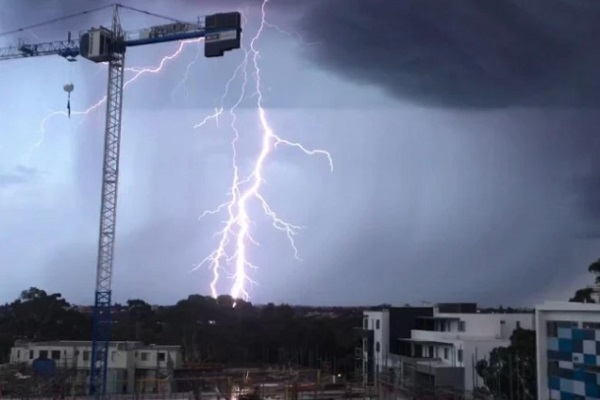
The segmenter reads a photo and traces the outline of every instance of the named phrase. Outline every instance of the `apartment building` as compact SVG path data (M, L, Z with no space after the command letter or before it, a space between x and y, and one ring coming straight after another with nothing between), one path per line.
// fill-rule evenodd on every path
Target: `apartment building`
M167 377L172 376L172 371L182 366L182 355L180 346L146 345L140 342L110 342L108 356L108 372L107 393L119 393L162 392L169 391L170 386ZM92 344L90 341L63 341L41 342L27 342L17 341L11 349L10 358L11 363L23 363L32 366L35 359L50 359L54 361L56 368L71 371L75 377L76 383L74 390L79 391L84 391L89 382Z
M587 303L547 302L536 307L535 320L536 326L538 393L538 399L600 399L600 305Z
M484 385L477 375L475 367L478 361L487 357L493 348L509 346L511 335L516 328L534 329L534 313L480 313L474 303L447 303L420 309L411 319L403 319L403 313L392 313L385 310L364 312L364 319L369 321L368 331L372 331L372 341L366 331L367 341L363 340L363 372L365 366L373 368L372 377L363 375L363 382L380 382L408 391L418 387L450 387L460 390L472 391L474 387ZM403 327L402 336L397 328L393 332L390 326ZM377 319L382 319L377 330ZM373 319L374 326L370 325Z
M355 368L355 375L361 376L364 385L370 385L377 381L384 369L392 365L396 354L398 354L399 338L410 338L412 328L416 327L417 317L433 316L433 307L387 307L364 311L362 326L356 329L359 338L359 342L355 352L356 363Z

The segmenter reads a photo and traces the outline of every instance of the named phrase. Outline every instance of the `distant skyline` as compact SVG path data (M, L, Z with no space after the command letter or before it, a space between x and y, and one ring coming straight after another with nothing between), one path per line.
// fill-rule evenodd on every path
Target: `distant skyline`
M599 257L600 174L598 125L600 127L597 26L600 4L593 1L545 0L491 5L475 0L432 4L418 1L344 0L308 0L300 4L284 0L270 0L266 6L269 24L259 42L265 109L273 127L282 137L331 152L334 164L332 173L326 160L281 147L266 164L264 196L283 219L303 227L295 238L301 260L296 260L284 234L273 229L254 202L252 235L261 245L248 248L255 269L250 302L319 305L364 305L456 301L471 301L486 305L532 305L547 299L566 300L577 288L593 283L586 266ZM211 276L207 269L190 270L214 249L224 215L198 217L225 201L232 176L230 115L224 114L201 129L192 129L219 105L227 82L243 58L243 51L232 52L221 59L203 59L200 45L190 44L158 74L146 74L125 90L122 154L113 301L140 298L155 304L170 304L193 293L208 295ZM0 133L0 265L6 271L0 283L0 301L11 301L30 286L61 293L73 304L91 304L94 287L104 109L100 108L86 116L44 118L54 111L65 111L67 98L62 85L73 82L72 110L85 110L105 94L106 67L82 60L70 64L56 56L0 62ZM101 2L4 0L0 4L0 33L98 6ZM180 18L238 9L249 17L243 33L245 47L258 28L260 0L194 2L179 0L165 2L125 2L135 7ZM0 38L0 46L12 45L23 37L33 41L63 39L68 31L77 32L110 20L106 12ZM249 95L236 114L240 132L239 163L246 174L256 153L258 133L255 99ZM126 54L128 67L158 66L163 56L176 52L179 43L134 48ZM123 23L128 30L163 23L156 18L124 12ZM223 105L231 108L240 92L237 80ZM226 293L230 282L222 281L221 290Z

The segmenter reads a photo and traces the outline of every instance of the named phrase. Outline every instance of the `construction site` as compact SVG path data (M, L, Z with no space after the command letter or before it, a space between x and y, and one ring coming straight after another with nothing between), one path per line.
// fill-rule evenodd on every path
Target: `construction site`
M354 398L365 398L365 390L326 371L269 367L252 367L230 368L217 364L186 365L166 376L154 378L134 378L134 388L127 388L122 380L107 382L107 387L118 388L101 397L112 399L125 399L238 400L257 400L262 399L285 400ZM93 398L88 394L89 382L89 370L81 370L70 368L58 368L48 373L40 373L30 366L24 364L5 366L0 372L0 399L80 399Z

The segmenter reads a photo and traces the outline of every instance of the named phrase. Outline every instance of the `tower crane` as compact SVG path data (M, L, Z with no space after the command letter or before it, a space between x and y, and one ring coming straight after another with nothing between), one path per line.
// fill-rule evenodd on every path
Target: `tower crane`
M100 397L107 393L107 371L108 351L111 338L111 318L112 276L113 268L118 186L122 107L125 53L128 47L198 38L204 38L204 49L205 57L221 57L228 51L240 48L241 26L241 16L239 12L220 13L200 18L194 23L175 21L171 23L130 32L122 31L119 13L121 7L141 11L115 3L113 7L111 30L104 27L92 28L74 41L69 33L67 40L32 44L22 42L18 45L0 49L0 61L14 59L40 56L57 55L74 62L79 56L96 63L108 63L108 75L101 198L100 224L97 260L90 381L90 394Z

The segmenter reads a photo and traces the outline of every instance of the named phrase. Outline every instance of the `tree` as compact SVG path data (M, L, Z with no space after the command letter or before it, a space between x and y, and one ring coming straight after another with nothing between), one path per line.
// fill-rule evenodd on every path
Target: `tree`
M596 302L593 296L593 295L595 291L593 288L584 288L576 291L573 297L569 299L569 302L588 303L594 303Z
M149 344L182 345L185 362L214 362L228 364L290 364L302 367L318 367L323 360L336 365L338 371L351 371L353 366L353 351L354 345L353 328L361 324L362 308L350 309L323 310L316 308L269 304L262 307L257 307L248 302L228 296L216 298L194 294L170 306L153 307L142 299L132 299L123 304L114 304L113 311L112 340L137 340ZM22 293L16 301L0 307L0 359L5 361L10 348L16 339L31 341L62 340L91 340L91 314L89 310L81 311L71 305L58 293L49 294L40 289L30 288Z
M599 259L589 265L588 268L588 272L589 272L595 275L595 282L596 284L600 284L600 259Z
M506 398L533 399L537 398L536 344L535 331L518 328L511 335L509 347L499 347L492 350L488 360L480 360L476 366L477 373L483 380L487 390L496 398Z
M0 352L5 360L8 356L8 352L14 340L19 339L30 341L79 339L83 337L91 337L91 319L87 316L72 309L71 305L58 293L49 294L42 290L35 288L31 288L22 292L19 298L13 302L2 307L0 314Z
M588 303L597 303L594 294L596 293L596 289L592 287L588 287L577 290L574 295L569 301L571 302ZM588 267L588 272L594 275L595 277L594 281L595 285L600 285L600 258L592 263Z

